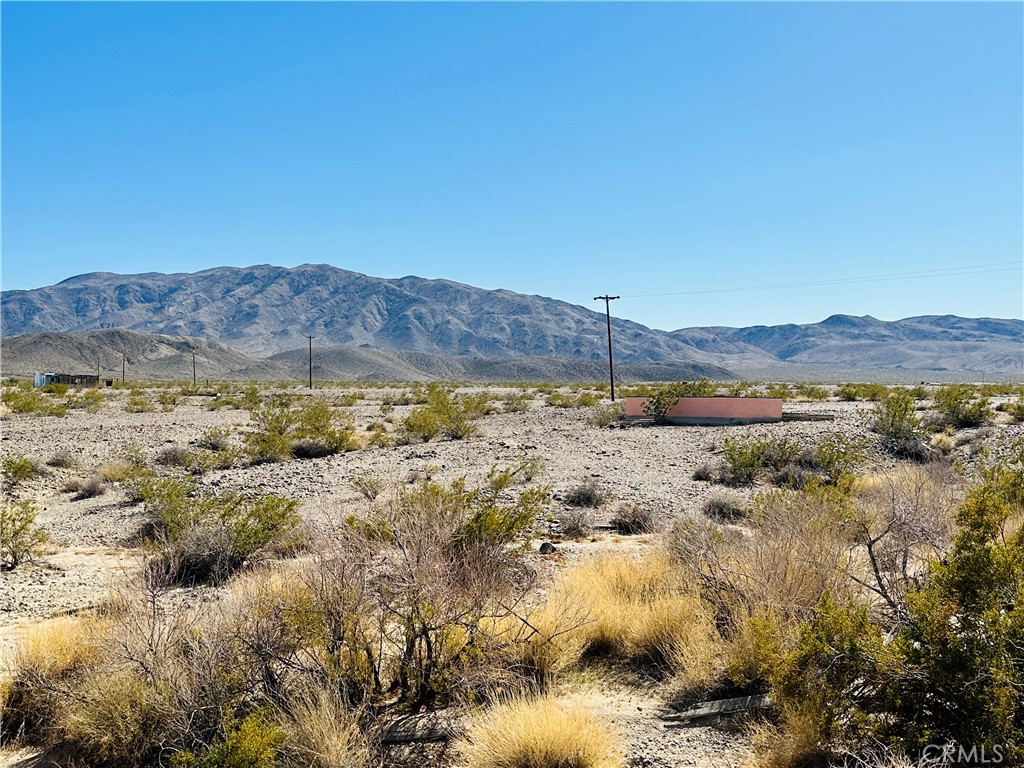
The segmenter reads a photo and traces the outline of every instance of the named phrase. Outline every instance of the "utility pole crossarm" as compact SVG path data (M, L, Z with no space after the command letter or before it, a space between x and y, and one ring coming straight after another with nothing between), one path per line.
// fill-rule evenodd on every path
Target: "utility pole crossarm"
M609 372L611 401L615 402L615 391L613 361L611 332L610 315L610 301L619 299L619 296L606 295L594 297L594 301L601 300L605 301L606 305L607 338L608 342Z

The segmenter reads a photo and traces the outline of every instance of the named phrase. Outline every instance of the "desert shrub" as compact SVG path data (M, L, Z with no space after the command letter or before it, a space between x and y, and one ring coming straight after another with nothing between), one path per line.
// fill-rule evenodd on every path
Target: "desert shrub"
M221 450L208 450L204 449L187 451L184 457L182 466L189 472L195 475L200 475L208 471L229 469L233 467L240 458L240 452L234 448L226 448Z
M68 409L80 409L90 413L95 413L99 411L106 401L106 395L99 391L94 389L87 389L76 395L72 394L65 397L64 406Z
M106 481L103 476L97 473L94 473L86 478L73 478L63 485L62 491L75 494L75 500L80 500L97 497L105 493L107 489Z
M160 450L155 457L155 462L164 466L184 466L188 457L188 449L180 445L170 445Z
M913 398L904 390L892 390L885 397L877 401L872 414L870 428L884 438L889 440L916 437L920 431L920 421L916 415Z
M793 391L789 384L781 383L768 383L765 388L766 396L772 398L777 398L787 402L792 397Z
M1001 404L995 409L1008 413L1013 423L1020 423L1024 422L1024 396L1013 402L1009 402Z
M576 408L593 407L599 404L604 397L599 393L583 391L571 394L555 391L546 397L545 404L552 407L563 408Z
M174 691L164 684L156 685L135 672L122 669L104 669L100 667L75 686L75 703L65 707L59 720L62 730L62 745L73 750L77 757L88 760L90 764L139 767L152 764L166 742L174 735L173 722L178 713Z
M298 502L275 496L249 496L234 494L212 497L195 496L191 484L169 478L147 482L141 494L158 522L157 540L158 548L150 568L173 584L222 583L256 555L274 548L290 548L298 543Z
M840 400L849 401L863 400L876 402L884 399L890 392L889 388L882 384L872 383L849 383L841 385L835 393Z
M533 398L526 390L507 394L502 400L503 411L509 413L519 413L528 411Z
M714 395L716 391L716 386L705 378L699 381L681 382L674 382L646 390L637 390L648 396L642 408L645 414L652 419L654 424L664 424L668 413L681 397L709 397Z
M0 401L15 414L30 413L40 415L62 416L67 412L67 405L54 403L51 399L45 396L31 386L30 381L28 388L5 388L0 396Z
M613 528L622 535L632 535L654 533L659 529L652 509L648 506L637 503L626 503L618 507L610 522Z
M15 502L0 502L0 559L0 570L10 570L39 553L40 548L48 541L48 535L42 527L36 524L37 509L31 501L23 500Z
M581 539L589 537L593 533L594 527L592 517L588 509L584 507L574 507L561 513L559 520L559 530L562 536L574 539Z
M47 461L47 465L57 468L71 468L77 465L77 459L74 453L68 450L59 450Z
M973 386L965 384L949 384L939 388L933 395L934 406L940 417L940 423L955 428L966 428L982 426L990 420L991 414L988 408L990 401L985 397L974 399L975 391Z
M393 439L383 424L374 424L368 429L370 436L368 443L369 447L383 448L390 447L393 443Z
M451 439L462 439L476 433L477 429L471 422L483 415L479 398L474 396L455 398L440 386L432 384L427 387L426 404L414 409L402 422L403 433L409 439L417 439L426 442L442 434Z
M477 718L457 745L457 750L465 757L467 768L508 768L512 766L529 766L533 768L620 768L624 763L611 735L599 720L578 710L571 710L546 697L535 699L514 699L496 706Z
M60 397L65 396L70 388L68 384L62 383L50 383L40 388L40 391Z
M227 428L213 428L203 433L198 442L198 447L216 452L229 450L232 446L231 436L232 436L231 430Z
M274 768L276 753L286 740L285 732L263 712L256 712L239 720L229 719L224 726L225 733L203 751L182 750L174 754L172 761L173 768Z
M605 502L607 494L593 478L588 478L565 493L563 499L565 503L571 506L580 507L596 508L601 506Z
M863 439L851 438L841 434L832 434L823 439L815 448L813 456L814 467L824 472L825 478L830 484L839 486L848 483L856 471L864 464L866 457L866 443Z
M724 468L718 480L730 485L751 485L759 473L766 470L781 470L791 463L801 453L801 448L798 444L783 437L767 437L765 438L748 438L744 440L728 438L723 441L722 450Z
M372 475L361 475L350 480L350 486L368 501L372 501L376 499L384 489L385 485L384 481L377 477Z
M716 495L707 500L701 507L703 514L716 522L729 523L738 521L746 517L746 511L741 501L733 496Z
M155 409L143 391L138 389L132 389L124 407L124 411L128 413L139 413L150 412Z
M180 402L180 394L173 392L166 391L158 394L157 399L158 403L162 406L162 410L166 412L173 411L174 407Z
M587 423L592 426L601 427L606 427L619 422L623 419L624 413L624 406L621 402L597 406L593 408L587 416Z
M717 482L718 478L718 471L714 466L708 463L704 463L696 468L691 476L693 480L707 482Z
M588 621L584 606L574 603L574 596L563 590L550 595L542 604L527 610L487 619L482 626L495 646L495 652L501 665L518 678L526 681L541 691L546 689L558 672L578 662L584 650L585 638L582 629Z
M378 584L371 598L376 611L389 618L384 630L387 644L399 653L387 661L395 677L393 685L403 699L419 706L471 690L495 672L488 662L488 636L482 627L483 619L507 616L530 584L520 556L534 520L550 496L549 488L532 487L509 496L515 478L512 470L495 468L484 487L470 489L463 478L447 486L428 481L404 490L364 521L352 521L352 531L368 541L379 541L391 560L390 577ZM363 657L361 644L354 649Z
M829 399L829 390L822 386L801 383L794 386L795 396L800 399L815 401L824 401Z
M0 462L0 469L5 483L11 487L15 487L25 481L46 474L45 468L38 459L17 453L8 453Z

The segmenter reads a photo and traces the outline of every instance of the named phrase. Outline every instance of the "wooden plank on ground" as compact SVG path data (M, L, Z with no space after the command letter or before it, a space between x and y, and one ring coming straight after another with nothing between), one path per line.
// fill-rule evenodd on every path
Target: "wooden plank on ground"
M662 720L673 722L687 722L700 719L754 710L771 706L770 697L765 694L702 702L693 705L682 711L660 715Z

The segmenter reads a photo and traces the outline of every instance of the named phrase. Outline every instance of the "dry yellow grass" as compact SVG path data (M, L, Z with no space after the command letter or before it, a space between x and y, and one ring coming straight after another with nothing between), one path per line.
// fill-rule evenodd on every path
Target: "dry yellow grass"
M334 696L325 691L316 691L291 704L288 717L283 720L281 724L287 736L287 752L298 764L312 768L363 768L371 764L371 752L360 730L356 715Z
M577 709L568 708L548 696L534 699L514 699L494 707L476 719L456 747L465 760L466 768L621 768L623 756L616 747L613 735L595 718Z
M581 630L588 649L597 652L605 651L629 659L649 659L699 676L710 662L719 640L711 619L699 597L685 588L676 569L665 552L657 550L636 558L626 554L604 555L575 567L565 573L555 591L568 601L582 606L586 621Z

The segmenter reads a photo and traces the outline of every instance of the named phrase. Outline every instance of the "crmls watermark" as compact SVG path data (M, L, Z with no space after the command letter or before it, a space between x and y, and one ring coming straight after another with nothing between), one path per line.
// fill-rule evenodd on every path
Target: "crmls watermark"
M963 745L954 743L927 745L922 749L919 762L919 766L961 766L965 768L976 768L982 766L995 766L1003 764L1007 753L1005 746L997 744L993 745Z

